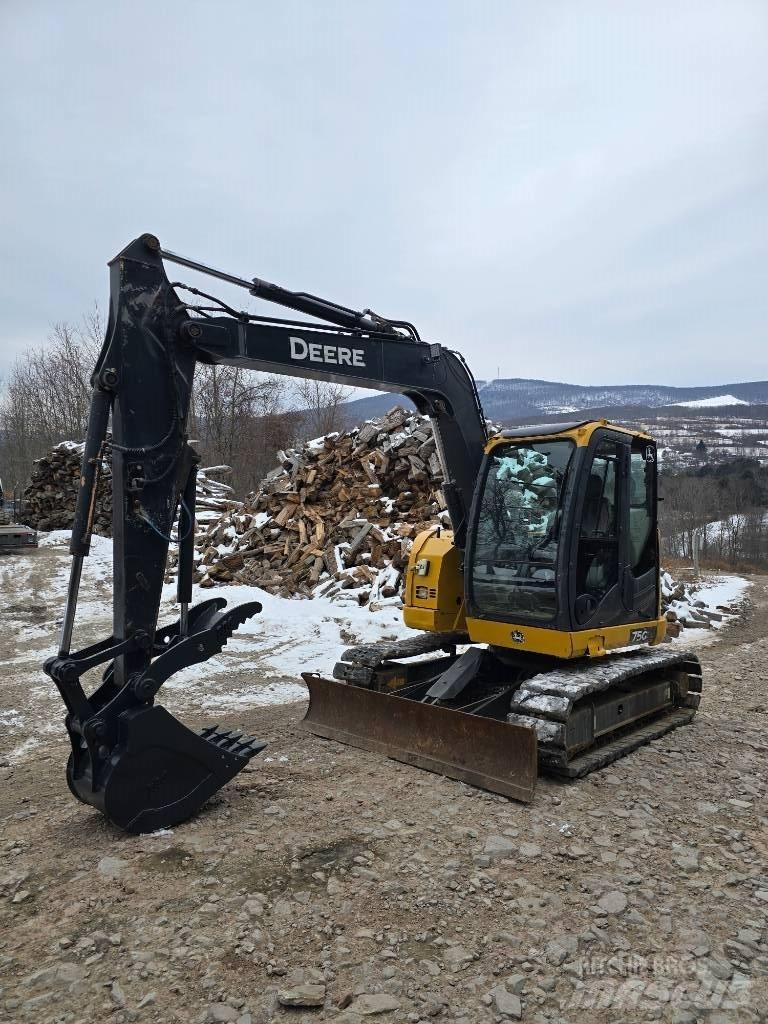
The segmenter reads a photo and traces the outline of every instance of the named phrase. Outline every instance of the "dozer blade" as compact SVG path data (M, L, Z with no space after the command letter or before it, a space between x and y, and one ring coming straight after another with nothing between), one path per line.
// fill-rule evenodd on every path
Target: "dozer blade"
M193 815L211 796L234 777L267 744L231 731L210 727L197 734L186 727L160 705L126 710L119 716L118 741L106 765L97 763L98 779L93 778L93 761L84 743L71 755L67 768L67 779L70 789L77 798L100 809L112 823L130 833L146 833L177 824Z
M533 729L326 679L314 673L302 673L310 693L310 704L302 724L313 734L386 755L390 758L524 802L533 800L537 776L537 736Z

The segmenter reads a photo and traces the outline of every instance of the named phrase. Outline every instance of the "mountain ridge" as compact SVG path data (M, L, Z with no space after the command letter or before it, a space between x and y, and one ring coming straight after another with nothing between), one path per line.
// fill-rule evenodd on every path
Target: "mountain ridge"
M658 409L678 406L681 413L689 413L697 407L682 403L707 403L698 407L710 411L719 408L731 408L735 405L746 410L749 405L768 405L768 380L700 386L677 386L646 384L608 385L574 385L569 383L523 378L501 378L490 381L477 381L478 391L486 417L496 422L505 423L534 416L568 415L581 412L618 410L631 407L633 411ZM382 415L395 405L400 404L410 408L411 404L404 396L388 393L368 396L345 403L344 409L349 419L359 421Z

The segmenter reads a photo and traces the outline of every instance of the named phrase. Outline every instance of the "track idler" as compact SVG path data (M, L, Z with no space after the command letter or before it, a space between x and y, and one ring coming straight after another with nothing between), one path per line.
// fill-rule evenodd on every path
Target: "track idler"
M112 823L133 834L169 827L187 819L265 747L265 743L233 731L210 726L197 733L188 728L153 700L160 687L173 673L218 654L237 627L262 609L255 601L225 611L226 600L216 598L189 609L185 635L181 635L179 622L156 632L148 668L134 674L120 687L115 681L114 658L142 647L140 637L120 642L112 638L68 656L51 658L44 667L56 684L68 708L66 725L73 748L67 766L67 781L71 792L80 800L101 810ZM79 681L84 671L112 658L98 689L87 698Z

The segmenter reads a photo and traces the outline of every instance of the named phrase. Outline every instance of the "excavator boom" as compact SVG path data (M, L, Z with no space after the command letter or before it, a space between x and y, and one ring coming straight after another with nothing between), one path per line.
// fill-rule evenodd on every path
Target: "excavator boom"
M406 395L432 419L445 474L444 493L458 543L462 543L487 433L473 378L461 357L438 344L424 344L412 324L357 311L306 293L292 292L257 278L246 280L164 250L154 235L141 235L110 262L110 307L106 336L92 379L93 393L71 544L72 565L58 653L44 665L67 707L66 725L72 748L67 770L68 785L79 799L101 809L115 824L130 831L145 831L182 821L239 771L264 743L212 726L195 735L155 702L160 688L172 674L219 653L236 628L261 609L256 601L229 610L220 598L191 608L196 454L188 442L186 428L196 363L225 364L275 373L337 381ZM89 550L95 494L102 449L110 417L112 429L114 584L113 634L77 652L71 649L82 563ZM173 263L241 287L256 296L326 322L283 320L241 312L195 288L169 282L163 263ZM170 536L179 515L178 621L158 629L157 625ZM95 667L104 670L99 686L87 697L81 677Z

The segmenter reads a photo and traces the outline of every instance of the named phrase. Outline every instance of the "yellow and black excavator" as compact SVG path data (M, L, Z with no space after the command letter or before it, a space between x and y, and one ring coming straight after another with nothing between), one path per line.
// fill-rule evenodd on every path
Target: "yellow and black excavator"
M375 751L520 800L531 800L539 769L578 778L693 718L701 695L701 670L695 655L662 645L666 622L660 611L656 446L652 438L602 420L540 425L488 435L474 379L459 353L421 340L414 325L281 288L263 280L236 277L163 249L155 236L144 234L112 260L110 310L105 340L93 376L93 392L71 548L73 559L58 654L44 665L64 700L71 750L66 777L73 794L131 833L166 827L187 818L265 746L261 741L214 725L193 733L154 700L171 674L216 655L241 623L261 610L257 600L231 609L218 597L191 607L196 453L187 440L186 427L195 363L226 364L404 394L432 421L444 477L442 489L453 529L436 526L415 539L405 578L405 623L416 631L411 639L354 647L342 653L331 680L305 672L311 700L305 723L312 732ZM81 569L90 544L95 490L110 415L112 427L114 574L114 635L74 653L71 646ZM278 319L235 309L209 293L168 279L164 263L173 263L247 289L249 293L316 319ZM158 628L157 622L171 532L178 515L178 621ZM105 665L100 684L87 696L81 681L86 671Z

